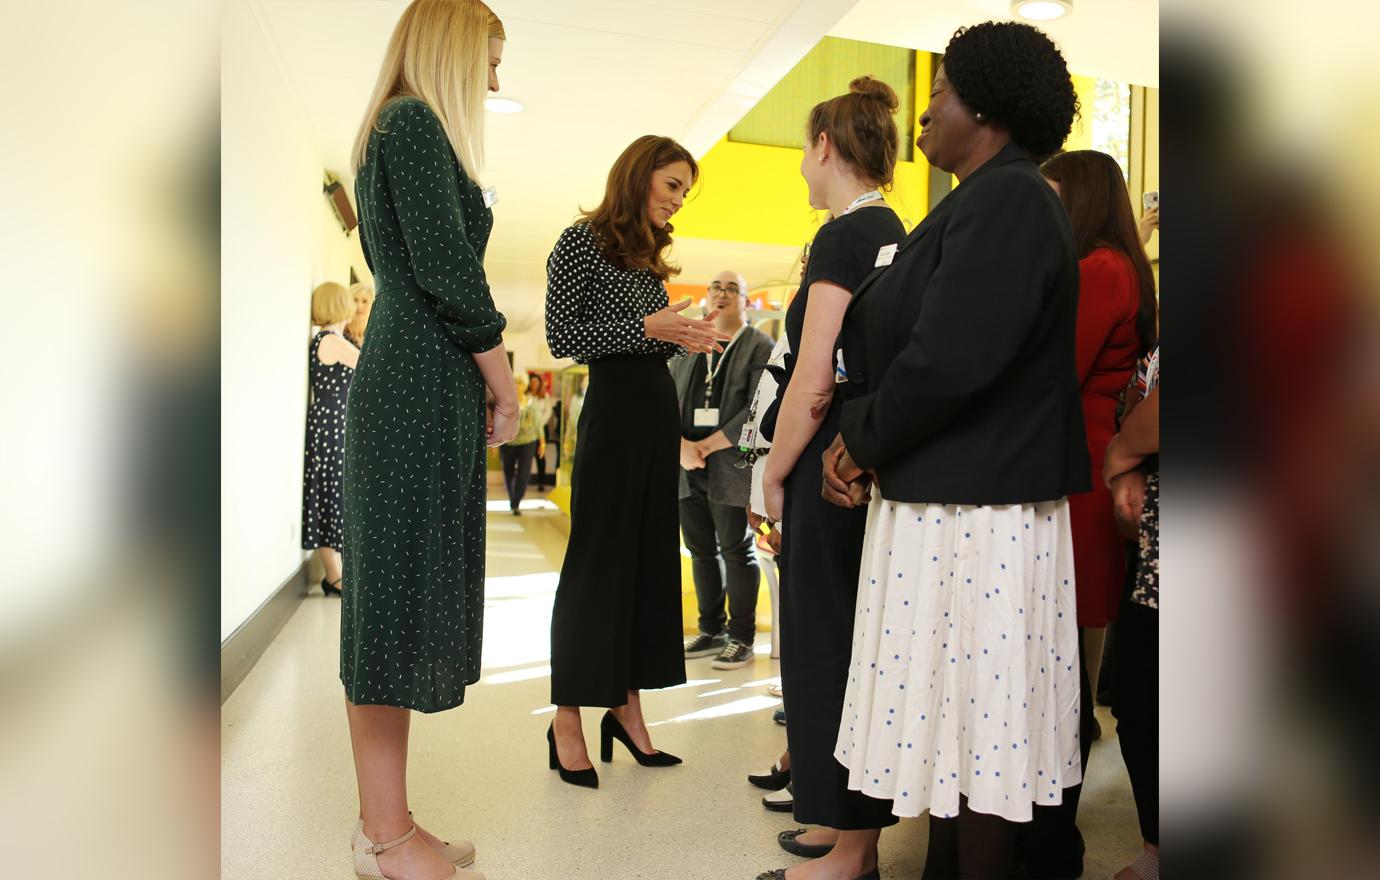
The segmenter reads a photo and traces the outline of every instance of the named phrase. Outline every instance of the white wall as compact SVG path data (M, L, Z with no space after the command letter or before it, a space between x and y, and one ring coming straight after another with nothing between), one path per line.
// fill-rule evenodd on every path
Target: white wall
M324 167L304 111L289 89L256 14L255 0L230 0L225 4L222 37L222 280L222 639L232 633L294 572L307 554L300 547L301 496L311 289L322 281L348 282L350 265L362 266L356 234L346 238L322 194Z

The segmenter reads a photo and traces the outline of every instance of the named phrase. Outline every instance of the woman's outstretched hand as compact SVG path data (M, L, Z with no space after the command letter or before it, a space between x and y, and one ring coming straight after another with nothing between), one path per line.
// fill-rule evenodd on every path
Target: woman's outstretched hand
M670 342L683 347L692 353L723 352L721 342L730 341L733 337L717 330L712 322L719 312L714 311L697 320L679 314L691 305L691 300L687 298L677 303L672 304L644 318L644 335L649 338Z

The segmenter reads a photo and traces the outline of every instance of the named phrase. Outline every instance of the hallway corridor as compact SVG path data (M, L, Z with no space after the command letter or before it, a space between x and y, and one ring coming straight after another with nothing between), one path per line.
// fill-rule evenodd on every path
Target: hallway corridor
M780 672L767 653L769 634L759 633L756 663L733 671L712 670L709 658L687 661L687 685L645 695L644 706L656 745L685 759L683 767L644 770L617 745L612 765L597 763L599 709L584 711L586 739L601 776L597 792L564 784L547 768L544 729L550 721L548 647L550 608L566 543L559 512L535 495L518 518L508 514L500 491L490 496L484 676L458 710L413 718L409 798L422 824L442 837L471 838L479 849L476 867L491 880L563 880L569 878L663 878L750 880L762 871L800 861L778 849L775 834L796 826L788 814L767 812L745 775L767 767L785 746L784 729L770 720L780 701L766 692ZM314 588L222 711L222 875L225 880L345 880L352 877L348 843L357 803L338 672L339 600L323 598ZM1110 716L1098 709L1105 736L1095 745L1082 805L1087 878L1107 878L1133 855L1140 844L1135 816ZM924 861L926 820L906 820L881 837L881 875L889 880L919 879Z

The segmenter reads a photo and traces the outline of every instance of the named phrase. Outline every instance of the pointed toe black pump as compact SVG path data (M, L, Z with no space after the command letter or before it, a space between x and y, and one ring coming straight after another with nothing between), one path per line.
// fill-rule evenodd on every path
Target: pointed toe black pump
M597 789L599 785L598 775L595 769L591 768L573 771L565 769L560 762L555 742L553 726L549 726L547 737L549 748L549 763L550 769L559 771L560 778L566 783L582 787Z
M610 711L605 714L601 721L601 760L605 763L611 762L613 754L613 740L616 739L623 743L629 752L641 766L657 767L674 766L682 763L682 759L668 753L660 751L645 754L635 745L626 731Z

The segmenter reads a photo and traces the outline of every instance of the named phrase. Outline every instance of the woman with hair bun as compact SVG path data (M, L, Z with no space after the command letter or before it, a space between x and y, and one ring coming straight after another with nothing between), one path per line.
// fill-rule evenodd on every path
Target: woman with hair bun
M866 518L865 511L832 507L821 498L820 457L838 431L840 402L835 398L837 368L832 348L854 291L906 234L902 224L880 192L892 182L899 137L893 116L899 104L893 90L885 83L864 75L852 81L848 93L820 103L809 114L802 168L812 208L829 210L834 218L818 231L812 243L805 277L786 314L785 329L789 344L776 419L771 429L772 452L766 461L763 484L768 519L782 525L780 616L782 687L788 701L788 740L796 821L836 830L786 831L777 840L791 854L819 857L808 863L759 875L790 880L848 880L877 877L877 844L881 828L895 823L888 804L849 790L846 771L833 757L848 671L856 589Z

